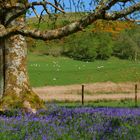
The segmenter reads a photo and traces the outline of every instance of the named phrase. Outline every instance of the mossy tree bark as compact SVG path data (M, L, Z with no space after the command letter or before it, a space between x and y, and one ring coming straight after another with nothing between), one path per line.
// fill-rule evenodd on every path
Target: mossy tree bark
M26 92L29 91L30 93L29 83L28 85L28 80L27 71L25 65L26 67L27 46L24 37L20 35L19 35L14 35L7 39L5 45L5 79L5 91L3 91L7 94L11 93L15 93L19 97L22 92Z
M4 50L4 54L2 62L4 62L4 69L2 69L3 74L4 76L4 80L1 85L1 87L4 87L2 99L1 97L0 108L3 110L9 110L12 108L21 108L26 110L29 111L35 112L35 110L40 108L43 107L43 101L35 94L30 86L27 71L26 65L27 61L27 45L25 37L17 34L18 35L11 35L6 38L5 37L5 41L3 41L5 49ZM8 26L11 27L16 25L18 27L20 26L21 28L25 26L25 18L26 17L22 16L11 22ZM12 15L13 13L14 12L9 13Z
M21 108L31 112L35 112L35 110L40 108L43 107L43 102L39 98L33 91L29 84L29 79L28 77L26 65L27 61L27 46L25 38L21 35L14 35L7 39L6 38L5 45L5 62L4 66L5 68L3 72L3 73L5 76L1 86L3 86L3 82L4 84L4 92L1 101L1 109L4 110L9 110L13 108Z

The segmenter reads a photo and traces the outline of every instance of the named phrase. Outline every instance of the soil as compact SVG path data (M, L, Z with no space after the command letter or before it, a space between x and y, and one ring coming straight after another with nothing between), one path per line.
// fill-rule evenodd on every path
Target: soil
M136 83L129 82L125 83L120 83L106 82L104 83L85 84L84 85L85 101L105 100L113 100L130 99L135 98L135 85ZM76 84L78 85L57 86L50 86L34 88L33 90L36 92L39 97L45 101L54 101L52 100L61 101L81 101L81 92L82 88L81 84ZM138 94L138 98L140 98L140 91L139 89L140 83L137 83L138 87L138 91L137 89Z

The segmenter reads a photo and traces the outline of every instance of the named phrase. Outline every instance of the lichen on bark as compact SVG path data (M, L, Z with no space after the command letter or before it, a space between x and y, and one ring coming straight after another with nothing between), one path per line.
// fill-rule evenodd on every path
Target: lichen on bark
M29 81L26 65L27 61L27 45L25 37L19 34L15 35L12 35L12 34L4 39L6 40L4 42L3 40L4 46L4 71L3 69L4 75L4 92L2 97L0 100L0 109L3 110L10 110L16 108L18 108L33 112L37 109L44 107L44 102L35 94L30 86ZM17 26L21 27L19 26L24 27L25 23L24 15L12 21L8 26L8 27ZM9 15L4 19L6 20L15 13L12 10L11 13L9 11ZM22 4L22 1L15 0L14 3L18 2L20 3L21 2Z
M26 65L27 57L27 49L26 40L20 35L16 35L11 37L5 42L5 66L6 64L5 71L5 86L4 95L0 102L0 109L3 110L9 110L12 108L19 108L23 109L27 111L35 112L35 110L40 108L44 107L44 102L35 94L30 86L27 71Z

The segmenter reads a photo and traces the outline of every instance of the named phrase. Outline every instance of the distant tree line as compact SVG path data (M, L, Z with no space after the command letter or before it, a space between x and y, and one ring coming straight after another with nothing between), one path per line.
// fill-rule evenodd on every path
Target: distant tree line
M110 33L106 32L93 32L89 31L89 30L83 33L82 32L74 34L69 37L64 38L66 39L51 41L46 43L46 49L45 54L55 56L66 56L77 60L88 61L93 61L97 59L104 60L106 60L113 56L117 57L121 59L137 60L140 59L140 28L138 25L137 27L130 29L123 30L122 32L115 37ZM30 50L34 51L34 48L37 47L38 43L33 41L30 41L29 46L30 46Z

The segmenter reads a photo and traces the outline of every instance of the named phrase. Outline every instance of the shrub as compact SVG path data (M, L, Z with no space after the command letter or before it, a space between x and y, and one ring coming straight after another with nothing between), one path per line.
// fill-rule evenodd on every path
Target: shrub
M60 56L62 53L62 47L58 46L47 46L47 49L46 54L49 55L56 57Z
M96 46L97 48L97 59L100 59L105 60L111 57L112 53L113 49L112 51L113 46L113 42L111 36L109 34L105 33L99 33L101 34L96 34L96 37L95 35L97 42Z
M92 38L89 39L88 37L87 39L81 40L81 39L74 41L70 43L68 43L64 46L64 50L63 54L69 57L71 57L78 60L87 61L94 61L97 55L96 47Z
M126 31L121 33L116 42L115 41L114 50L114 55L122 59L138 60L136 59L140 58L140 43L139 39L140 37L139 33L137 33L138 31L133 29L133 30Z

